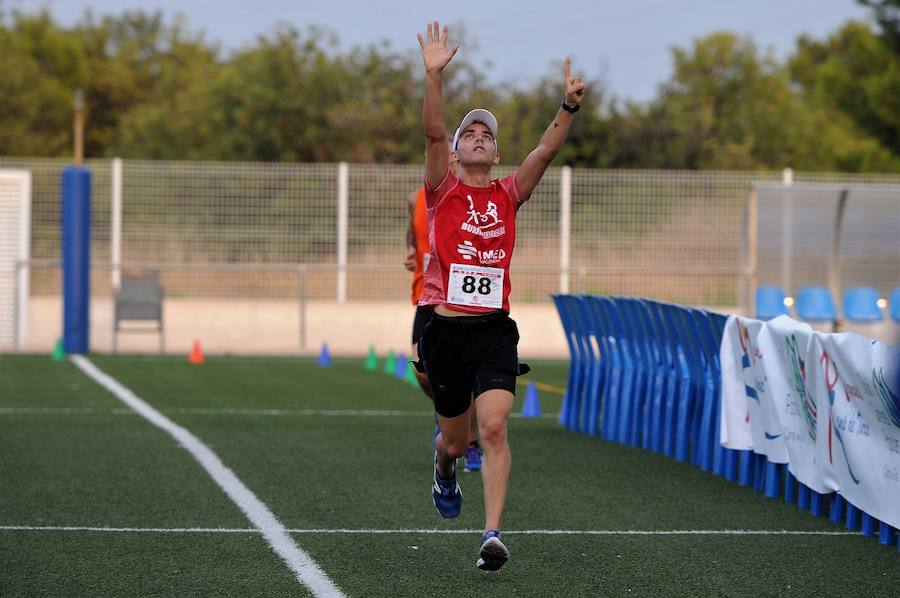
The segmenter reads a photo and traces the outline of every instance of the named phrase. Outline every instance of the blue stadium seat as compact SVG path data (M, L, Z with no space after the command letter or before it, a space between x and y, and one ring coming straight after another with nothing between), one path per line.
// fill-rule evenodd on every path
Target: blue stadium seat
M891 318L896 322L900 323L900 287L896 287L892 292L890 296L890 300L889 313Z
M845 319L852 322L863 323L881 321L883 317L881 310L877 304L879 297L878 292L874 289L870 287L854 287L846 290L843 297L843 310Z
M774 286L760 286L756 288L755 299L755 319L768 320L781 315L789 315L788 309L785 305L786 294L781 288Z
M820 286L812 286L803 289L798 294L796 304L796 312L798 317L803 320L815 322L832 321L836 320L837 315L831 294L827 288Z

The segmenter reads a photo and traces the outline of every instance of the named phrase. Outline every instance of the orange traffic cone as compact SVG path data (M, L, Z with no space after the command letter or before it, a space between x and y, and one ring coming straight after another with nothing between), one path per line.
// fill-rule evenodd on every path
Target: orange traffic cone
M191 352L188 359L189 364L198 365L204 363L204 355L202 350L201 345L199 340L195 340L193 344Z

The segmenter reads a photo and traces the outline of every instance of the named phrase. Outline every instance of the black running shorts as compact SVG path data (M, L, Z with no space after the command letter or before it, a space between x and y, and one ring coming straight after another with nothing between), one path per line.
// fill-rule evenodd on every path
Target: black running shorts
M425 326L431 319L434 314L434 310L433 306L417 306L415 313L412 334L412 344L418 343L423 334Z
M424 333L419 342L419 362L416 367L427 374L433 391L436 412L445 417L455 417L464 413L469 407L473 396L476 398L487 390L500 389L515 393L515 379L519 371L517 348L519 336L516 324L506 312L500 311L483 316L446 317L435 313L424 329Z

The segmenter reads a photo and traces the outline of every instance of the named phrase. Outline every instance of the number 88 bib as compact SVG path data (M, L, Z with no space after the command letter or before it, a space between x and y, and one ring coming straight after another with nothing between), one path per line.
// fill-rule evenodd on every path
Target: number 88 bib
M501 308L503 300L504 270L500 268L493 268L482 266L465 265L453 263L450 268L448 296L447 300L450 304L496 308Z

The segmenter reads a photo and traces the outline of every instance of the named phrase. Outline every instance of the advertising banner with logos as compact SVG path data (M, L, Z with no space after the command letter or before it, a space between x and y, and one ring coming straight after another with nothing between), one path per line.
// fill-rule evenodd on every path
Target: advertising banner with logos
M900 353L900 349L856 334L817 333L805 324L783 316L767 322L737 317L728 318L720 351L722 367L721 444L729 449L752 450L775 463L786 463L792 474L806 486L820 493L838 492L853 505L881 521L900 528Z

